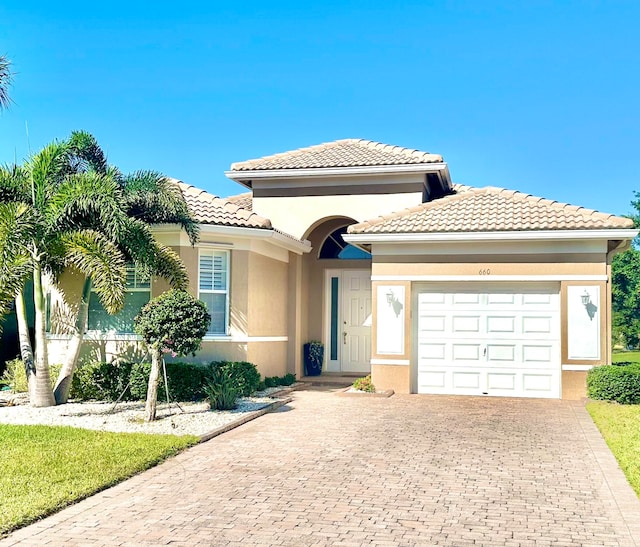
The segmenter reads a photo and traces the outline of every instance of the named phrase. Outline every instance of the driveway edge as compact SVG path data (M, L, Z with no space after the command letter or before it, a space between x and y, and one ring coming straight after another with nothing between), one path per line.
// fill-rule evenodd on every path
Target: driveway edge
M199 443L203 443L240 426L265 414L273 411L289 403L294 399L290 396L275 401L258 410L242 415L239 419L219 427L201 436Z
M634 538L640 538L640 521L637 517L640 513L640 500L628 482L615 457L609 448L596 425L589 414L583 402L579 402L573 406L575 414L595 460L605 479L604 487L608 488L611 492L611 496L625 526L629 532L629 538L619 538L625 542L620 544L632 547L640 546Z

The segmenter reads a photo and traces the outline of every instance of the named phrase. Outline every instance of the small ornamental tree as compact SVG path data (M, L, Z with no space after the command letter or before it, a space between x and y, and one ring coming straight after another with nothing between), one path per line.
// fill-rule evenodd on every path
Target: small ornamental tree
M173 289L158 296L145 305L134 320L134 329L136 333L142 336L151 353L152 363L148 385L145 413L145 421L154 421L156 416L157 390L159 381L160 367L164 353L170 353L174 356L183 356L191 354L195 356L195 352L200 348L202 339L207 332L210 322L210 316L204 303L198 300L185 291Z

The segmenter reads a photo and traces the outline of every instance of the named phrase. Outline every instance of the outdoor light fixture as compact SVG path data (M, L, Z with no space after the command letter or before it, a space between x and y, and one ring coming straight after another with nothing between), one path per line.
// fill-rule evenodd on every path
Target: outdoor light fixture
M387 303L390 305L391 305L394 299L394 295L395 296L391 289L389 289L389 290L386 294Z
M593 319L598 308L591 300L591 296L585 287L584 293L580 295L581 301L591 321Z
M581 295L581 300L583 305L584 305L586 309L591 302L591 297L585 288L584 292L585 293Z

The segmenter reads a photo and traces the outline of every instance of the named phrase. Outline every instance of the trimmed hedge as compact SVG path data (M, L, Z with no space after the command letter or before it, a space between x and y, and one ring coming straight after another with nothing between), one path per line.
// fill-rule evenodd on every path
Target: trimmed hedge
M128 385L133 363L116 361L111 363L101 362L93 362L82 365L74 374L72 388L70 398L85 400L99 400L114 401L118 399ZM131 394L128 388L122 398L124 400L131 400Z
M81 366L75 373L71 397L83 400L100 400L115 401L124 392L121 400L137 401L146 399L151 363L137 363L117 362L111 363L95 362ZM206 366L182 362L166 363L170 397L172 401L192 401L201 400L207 397L207 384L221 373L228 377L231 385L240 397L249 396L258 389L261 383L261 377L255 365L247 362L216 361ZM161 372L158 390L158 401L165 401L164 376ZM295 376L291 375L287 380L295 381Z
M614 401L623 404L640 404L640 364L634 362L633 364L617 365L607 365L595 367L588 372L587 379L587 395L592 399Z

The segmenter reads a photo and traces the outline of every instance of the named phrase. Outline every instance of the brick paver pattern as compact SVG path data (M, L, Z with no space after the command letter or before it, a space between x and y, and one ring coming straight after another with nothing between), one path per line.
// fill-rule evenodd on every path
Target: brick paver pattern
M157 467L7 537L0 545L58 546L139 545L243 545L378 545L490 545L495 546L564 545L632 546L639 531L640 506L581 403L543 400L395 395L390 398L344 397L328 391L297 391L291 404L190 450Z

